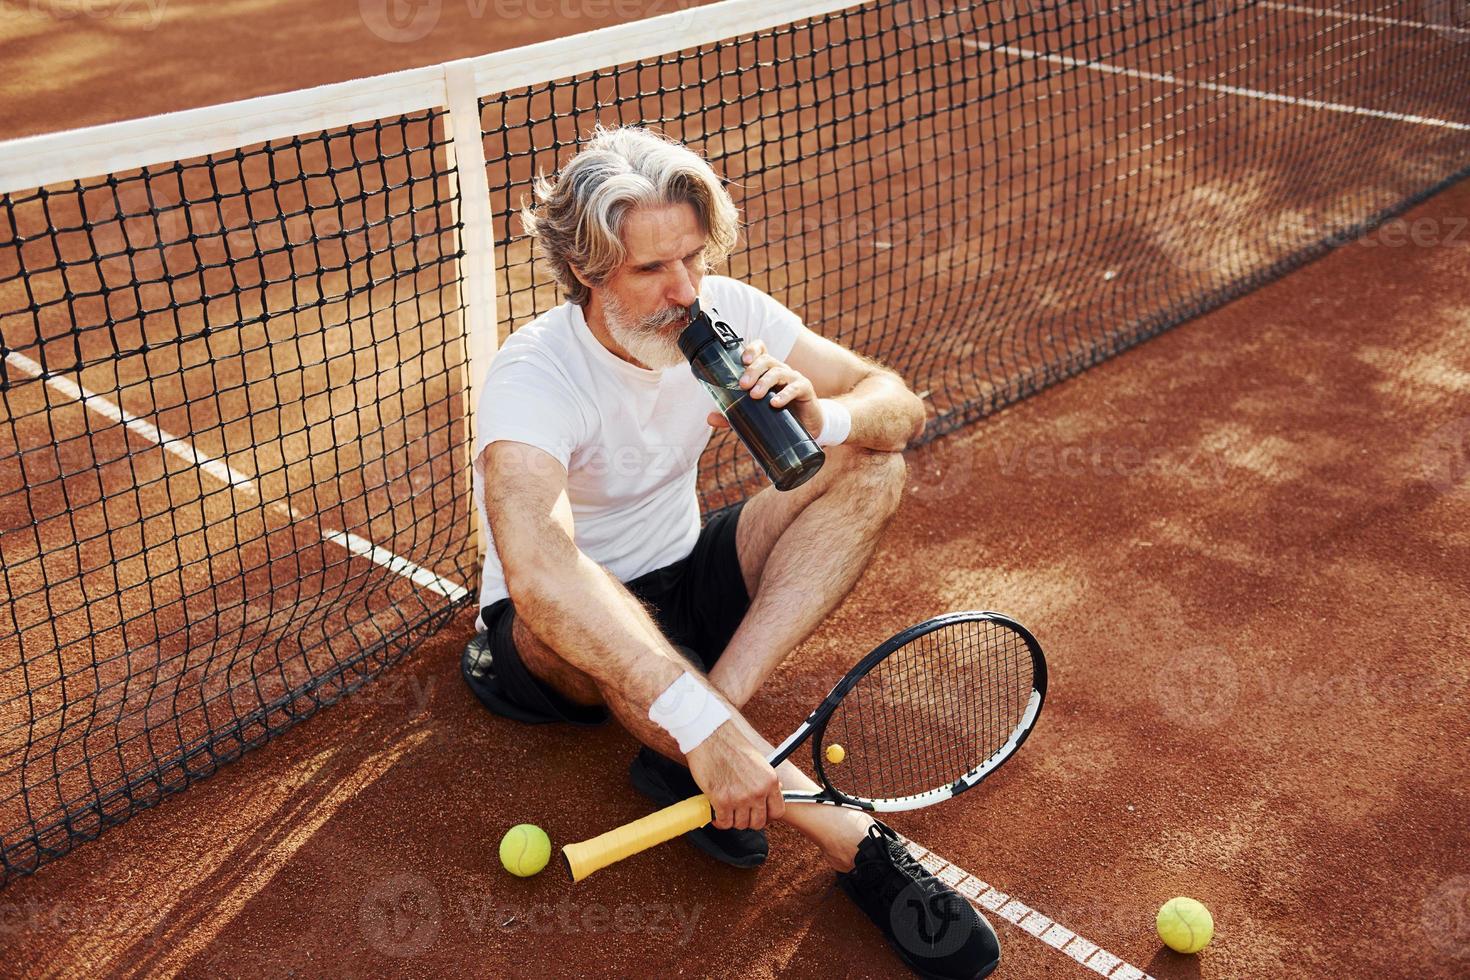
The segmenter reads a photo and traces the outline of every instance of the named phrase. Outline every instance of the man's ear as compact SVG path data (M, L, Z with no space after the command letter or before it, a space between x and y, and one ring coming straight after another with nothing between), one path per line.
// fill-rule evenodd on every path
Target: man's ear
M569 266L572 273L578 282L590 289L593 288L593 284L584 276L581 270L574 266Z

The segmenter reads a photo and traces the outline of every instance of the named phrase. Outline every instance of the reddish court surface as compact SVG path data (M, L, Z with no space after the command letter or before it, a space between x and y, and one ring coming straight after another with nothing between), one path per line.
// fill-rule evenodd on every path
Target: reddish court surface
M1463 185L1409 215L1420 247L1389 248L1391 231L912 457L912 496L858 593L776 678L751 713L769 734L787 731L847 662L901 626L945 609L990 605L1034 626L1052 659L1053 687L1039 734L995 782L946 808L894 821L908 835L1156 976L1458 976L1470 971L1470 886L1463 778L1470 439L1470 345L1465 287L1470 189ZM522 728L487 716L461 688L456 667L467 615L376 685L93 845L0 892L0 952L9 973L429 975L892 975L900 968L791 833L777 829L773 862L754 876L725 871L677 844L573 888L551 874L521 882L499 871L494 844L512 822L539 822L559 844L644 812L622 773L632 747L625 735ZM397 8L414 34L414 10L438 11L424 39L395 41L372 29L373 1L324 5L167 3L156 27L124 20L125 3L67 18L66 6L0 3L6 72L0 83L0 137L239 98L452 58L660 12L656 4L560 4L567 17L503 19L507 5L431 2ZM1161 952L1150 925L1157 904L1184 892L1214 908L1220 937L1196 960ZM1006 949L1005 976L1091 975L996 916Z
M1366 976L1453 977L1470 970L1470 871L1464 776L1470 548L1470 300L1465 291L1470 184L1458 185L1366 241L912 456L910 494L871 568L847 603L775 676L750 713L767 733L785 732L844 664L904 624L950 608L999 607L1033 627L1049 653L1053 681L1041 725L1020 756L983 788L946 806L894 820L904 833L1156 977ZM538 822L560 844L644 812L623 773L633 745L623 733L522 727L485 714L458 681L457 654L471 627L465 615L382 681L182 795L0 894L0 950L9 972L287 976L637 975L887 976L901 969L793 833L776 828L771 861L756 873L723 869L677 843L571 886L555 872L520 881L499 870L495 842L513 822ZM1151 930L1158 903L1188 893L1214 909L1218 937L1198 958L1164 952ZM998 916L1008 977L1092 975Z
M468 57L701 5L701 0L316 0L295 3L279 0L232 3L189 0L5 0L0 5L0 120L0 139L91 125L287 91Z

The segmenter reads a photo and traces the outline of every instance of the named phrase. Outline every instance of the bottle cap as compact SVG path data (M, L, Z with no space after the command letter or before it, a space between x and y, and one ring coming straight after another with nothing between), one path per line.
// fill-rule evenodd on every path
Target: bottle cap
M697 299L689 308L689 323L680 333L677 343L686 359L693 359L698 351L711 341L716 341L726 348L740 346L740 338L727 323L713 321L709 315L701 309Z

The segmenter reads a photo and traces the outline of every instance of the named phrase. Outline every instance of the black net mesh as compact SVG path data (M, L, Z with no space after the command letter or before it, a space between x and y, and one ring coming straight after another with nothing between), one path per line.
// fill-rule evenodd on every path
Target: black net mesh
M0 605L0 856L7 881L189 783L352 689L396 659L456 605L453 585L474 580L455 237L441 113L428 112L0 197L0 524L4 600Z
M537 171L554 172L598 123L652 125L703 152L724 176L746 222L745 241L724 272L769 291L820 332L897 368L931 405L930 438L1053 383L1282 273L1425 195L1470 167L1470 23L1457 24L1447 4L1436 20L1405 16L1403 4L1355 2L1335 10L1266 2L921 1L879 3L482 99L482 119L498 231L500 320L516 328L562 300L516 217ZM701 488L707 509L729 504L759 485L752 461L727 432L708 450Z

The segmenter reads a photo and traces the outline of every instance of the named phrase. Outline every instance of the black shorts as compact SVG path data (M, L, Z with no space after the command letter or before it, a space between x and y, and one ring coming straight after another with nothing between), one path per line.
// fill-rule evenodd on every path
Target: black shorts
M736 546L736 530L743 503L715 514L703 527L691 553L686 558L626 582L626 587L648 606L664 635L694 664L706 672L712 668L747 612L750 600L745 587ZM608 720L608 710L604 706L586 707L571 702L525 667L513 641L514 606L507 597L483 608L480 618L486 627L465 652L461 670L474 695L492 712L527 723L567 722L595 726Z

